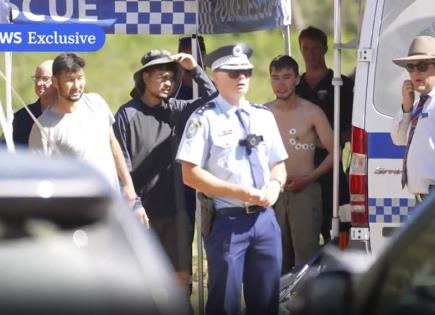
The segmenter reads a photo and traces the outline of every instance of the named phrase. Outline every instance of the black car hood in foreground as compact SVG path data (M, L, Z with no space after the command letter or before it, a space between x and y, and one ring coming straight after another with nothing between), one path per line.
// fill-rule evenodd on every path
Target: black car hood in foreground
M371 257L363 252L351 255L326 248L320 254L318 261L308 267L306 272L297 279L298 283L280 306L281 314L289 314L320 315L324 314L345 315L351 314L360 315L386 315L435 314L435 194L433 193L421 203L417 205L408 221L394 234L382 253L377 257Z
M173 271L152 232L144 230L125 203L96 171L77 160L64 158L48 158L22 153L14 154L0 153L1 168L0 173L0 314L185 314L187 309L184 293L177 285Z

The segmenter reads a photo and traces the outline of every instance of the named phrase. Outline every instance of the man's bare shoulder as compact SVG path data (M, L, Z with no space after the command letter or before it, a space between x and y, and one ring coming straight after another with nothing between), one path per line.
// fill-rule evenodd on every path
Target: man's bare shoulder
M276 107L276 104L277 100L274 100L264 103L264 106L269 107L267 108L272 109L275 105Z
M263 104L263 105L267 108L275 115L277 114L277 100L273 100Z

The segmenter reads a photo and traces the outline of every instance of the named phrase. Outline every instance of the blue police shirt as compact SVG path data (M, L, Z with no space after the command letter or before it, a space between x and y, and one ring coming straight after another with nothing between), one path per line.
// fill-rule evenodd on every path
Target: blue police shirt
M217 98L195 111L189 119L180 144L176 158L179 162L183 161L197 165L219 178L226 181L250 187L254 187L248 158L245 147L239 144L239 140L247 138L236 115L236 111L239 107L249 119L249 133L263 136L263 141L258 144L259 157L263 168L264 183L268 183L270 179L270 167L286 159L287 154L281 139L277 125L273 115L265 106L252 104L247 102L238 107L231 106L220 94ZM214 200L216 209L227 207L234 207L243 206L243 201L219 196L211 196Z

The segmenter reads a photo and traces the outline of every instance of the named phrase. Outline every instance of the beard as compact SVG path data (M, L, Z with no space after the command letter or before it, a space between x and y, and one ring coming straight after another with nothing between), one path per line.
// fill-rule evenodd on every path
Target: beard
M66 95L61 95L61 97L73 103L73 102L77 102L78 101L82 98L83 92L78 95L68 95L70 94Z
M80 93L78 96L74 96L68 95L64 97L64 98L71 102L75 102L80 100L83 93L84 92Z
M75 102L80 100L83 94L83 91L78 94L74 93L75 94L68 94L64 92L61 92L60 95L63 98L69 101L70 102Z
M280 100L284 101L288 100L293 96L294 92L289 92L284 94L284 93L277 95L276 96L277 99Z
M150 95L163 101L164 100L169 99L173 92L173 89L171 89L167 91L150 91Z
M79 93L81 94L78 96L70 96L66 97L66 99L72 102L76 102L76 101L80 100L83 93Z

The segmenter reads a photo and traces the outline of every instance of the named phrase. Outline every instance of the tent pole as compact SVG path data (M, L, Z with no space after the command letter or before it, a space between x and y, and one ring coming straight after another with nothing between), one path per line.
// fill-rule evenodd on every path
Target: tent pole
M197 270L198 274L198 311L199 315L204 315L205 310L204 303L204 293L203 270L203 248L201 228L201 207L197 196L196 199L196 226L197 248L197 260L198 266Z
M195 213L196 220L197 252L197 262L198 266L197 270L198 274L198 309L199 315L203 315L205 310L204 303L204 295L203 266L203 246L201 230L201 211L199 202L196 196L196 209ZM198 57L199 47L198 42L196 34L191 34L191 51L192 55L198 63L200 55ZM192 80L192 92L193 99L198 99L198 86L196 82Z
M15 148L12 135L13 131L13 120L14 118L12 106L12 52L5 52L5 64L6 86L5 92L6 100L6 120L8 132L5 135L8 151L15 154Z
M284 50L285 54L291 56L291 40L290 29L290 25L288 25L284 27Z
M290 25L286 25L283 29L284 35L284 52L285 54L290 56L292 55L291 44L291 36ZM288 4L289 9L290 8L292 7L291 2L291 0L287 0Z
M12 52L4 52L5 76L5 100L6 98L5 110L1 106L0 116L1 114L0 121L3 130L3 134L6 142L8 152L13 153L15 152L15 149L13 139L13 125L12 92ZM11 9L10 5L9 0L4 0L0 5L0 23L11 24Z
M199 64L198 59L199 61L198 51L199 47L198 43L197 36L196 34L192 34L191 37L191 53L192 55L198 63ZM192 83L193 95L192 93L193 99L197 99L198 97L198 87L197 83L193 80L192 79Z
M333 158L333 214L331 232L331 239L337 238L339 235L338 200L339 190L339 169L340 165L339 161L341 156L340 151L340 89L343 84L341 76L341 0L334 0L334 76L331 84L334 86L334 145Z

